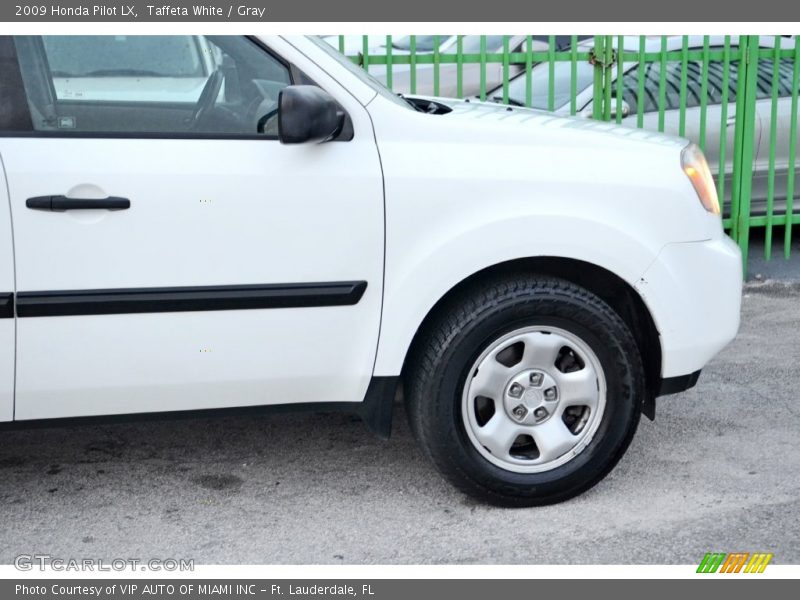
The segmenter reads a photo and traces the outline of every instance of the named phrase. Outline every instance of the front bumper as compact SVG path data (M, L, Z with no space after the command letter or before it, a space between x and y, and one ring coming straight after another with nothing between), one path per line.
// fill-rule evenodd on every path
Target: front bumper
M734 338L739 328L742 284L742 267L740 250L726 235L721 238L700 242L666 244L635 286L650 310L660 335L662 355L661 377L664 381L685 379L689 388L696 382L689 379Z

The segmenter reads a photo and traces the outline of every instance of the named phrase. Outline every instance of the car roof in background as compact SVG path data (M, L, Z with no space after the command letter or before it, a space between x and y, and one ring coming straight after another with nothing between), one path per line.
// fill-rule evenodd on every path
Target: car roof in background
M796 42L792 36L760 36L759 47L772 48L776 46L776 37L781 37L781 49L794 49ZM740 38L736 35L732 36L713 35L709 37L709 47L720 47L724 45L726 37L729 37L731 46L737 46ZM645 52L656 52L661 50L662 36L646 36ZM639 52L640 36L623 36L623 50ZM683 46L683 35L678 35L667 36L667 51L681 50ZM705 36L691 34L688 38L688 48L703 48L705 41ZM594 48L594 38L589 38L579 43L578 47L584 50ZM612 44L614 48L619 48L619 36L613 36Z

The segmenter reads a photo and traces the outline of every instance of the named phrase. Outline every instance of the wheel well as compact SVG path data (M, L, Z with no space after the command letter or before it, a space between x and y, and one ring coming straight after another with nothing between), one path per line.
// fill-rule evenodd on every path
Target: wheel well
M560 257L535 257L509 261L492 266L475 273L453 287L432 307L418 329L407 352L404 367L415 352L415 347L427 329L438 320L441 312L453 297L489 278L502 274L536 274L557 277L581 286L595 294L611 306L629 327L635 339L644 365L647 390L647 397L644 408L645 414L652 418L655 397L661 380L661 347L659 335L649 311L640 296L628 283L612 272L588 262Z

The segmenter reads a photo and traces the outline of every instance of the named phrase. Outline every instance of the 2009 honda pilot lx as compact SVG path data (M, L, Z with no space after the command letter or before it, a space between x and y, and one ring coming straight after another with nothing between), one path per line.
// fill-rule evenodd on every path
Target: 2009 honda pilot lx
M702 153L686 140L580 119L482 103L396 97L318 38L207 36L16 37L0 38L0 320L0 418L9 428L57 419L257 407L279 404L355 411L378 434L389 435L394 395L401 380L411 426L424 451L448 479L465 492L502 505L535 505L567 500L603 479L625 452L642 413L653 417L655 397L692 387L702 367L737 333L742 270L738 249L723 233L713 182Z

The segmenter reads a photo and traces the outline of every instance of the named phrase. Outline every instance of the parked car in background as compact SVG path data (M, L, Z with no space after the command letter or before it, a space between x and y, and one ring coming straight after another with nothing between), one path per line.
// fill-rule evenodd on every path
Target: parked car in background
M364 35L346 35L342 36L336 35L325 35L320 38L336 49L341 51L348 56L356 56L364 52ZM367 35L367 46L370 52L384 53L386 39L386 35ZM343 51L340 47L340 37L342 37L344 42L343 47Z
M462 97L481 93L481 70L485 72L485 89L490 89L502 83L504 75L502 62L488 62L484 65L472 62L461 64L462 89ZM448 97L458 97L458 65L453 63L440 64L438 69L439 83L438 95ZM416 83L414 93L421 95L431 95L435 93L435 69L432 63L416 65L415 72ZM396 65L392 70L392 91L405 94L411 93L411 70L408 65ZM481 35L464 35L461 41L463 54L479 54L481 49ZM490 35L485 37L487 54L501 53L504 48L504 35ZM525 52L527 35L509 36L509 52ZM440 49L441 54L457 54L457 36L450 36ZM383 83L387 83L387 71L384 65L369 66L369 73ZM525 63L515 62L509 65L509 74L514 75L524 70ZM533 51L542 51L547 49L547 43L540 40L532 40Z
M414 40L414 54L422 56L433 54L436 50L442 55L456 55L458 50L458 37L462 39L462 54L478 55L481 50L481 37L485 38L486 54L496 54L504 52L504 35L415 35ZM438 95L448 97L458 97L458 66L453 63L439 64L439 80ZM435 67L428 62L415 65L415 80L414 93L421 95L435 94ZM467 97L481 92L481 64L464 63L461 68L462 82L461 95ZM394 92L406 94L412 93L411 78L412 69L409 64L395 63L391 66L391 87ZM484 68L486 89L490 89L502 83L504 75L502 63L488 60ZM344 35L344 55L361 57L359 62L363 64L364 36ZM391 51L392 56L406 56L411 54L412 35L392 36ZM389 52L386 43L386 36L367 36L369 57L385 57ZM524 53L527 49L527 35L509 36L509 53ZM531 51L541 52L549 49L551 37L544 35L532 35ZM368 65L368 71L377 79L385 84L389 82L386 65L373 63ZM570 46L573 36L561 35L552 37L556 49L562 50ZM514 60L509 66L509 75L513 76L524 69L526 63ZM339 50L339 36L326 36L322 39ZM576 36L579 41L589 36Z
M711 60L709 66L705 139L705 154L713 173L725 175L726 210L730 206L731 180L733 169L738 61L731 61L728 86L727 121L722 123L723 61ZM766 214L769 165L772 78L774 64L772 58L760 58L758 65L758 78L754 143L755 160L752 185L751 214ZM794 60L785 57L779 66L775 184L774 213L785 213L787 182L789 170L789 124L791 117L791 95ZM700 138L701 90L704 64L696 60L689 60L687 66L687 86L684 136L698 144ZM678 135L680 124L680 97L682 66L680 61L669 61L665 69L666 93L664 132ZM657 131L659 123L659 85L662 74L660 62L648 62L644 68L643 129ZM637 62L629 61L622 64L622 126L637 127L639 71ZM588 61L577 63L576 76L576 107L579 115L590 118L592 111L594 68ZM554 109L557 114L570 114L571 62L556 62L554 69ZM548 110L549 64L542 63L532 69L532 108ZM526 101L526 75L520 72L508 85L508 100L511 105L524 105ZM639 36L630 36L623 39L625 51L639 52ZM668 40L668 52L682 49L682 36L671 36ZM727 129L725 164L720 166L721 129ZM689 36L689 50L703 50L703 36ZM490 101L503 102L503 83L487 94ZM646 41L646 52L661 51L661 38L653 38ZM724 46L724 36L711 36L710 49L717 50ZM762 36L759 41L763 48L775 48L774 37ZM795 48L794 39L785 37L781 41L781 49ZM593 38L580 43L580 51L590 51L594 45ZM616 94L618 73L616 64L613 68L613 93ZM732 36L730 44L735 51L738 43L738 36ZM613 117L616 117L616 100L612 104ZM614 49L618 45L614 37Z

